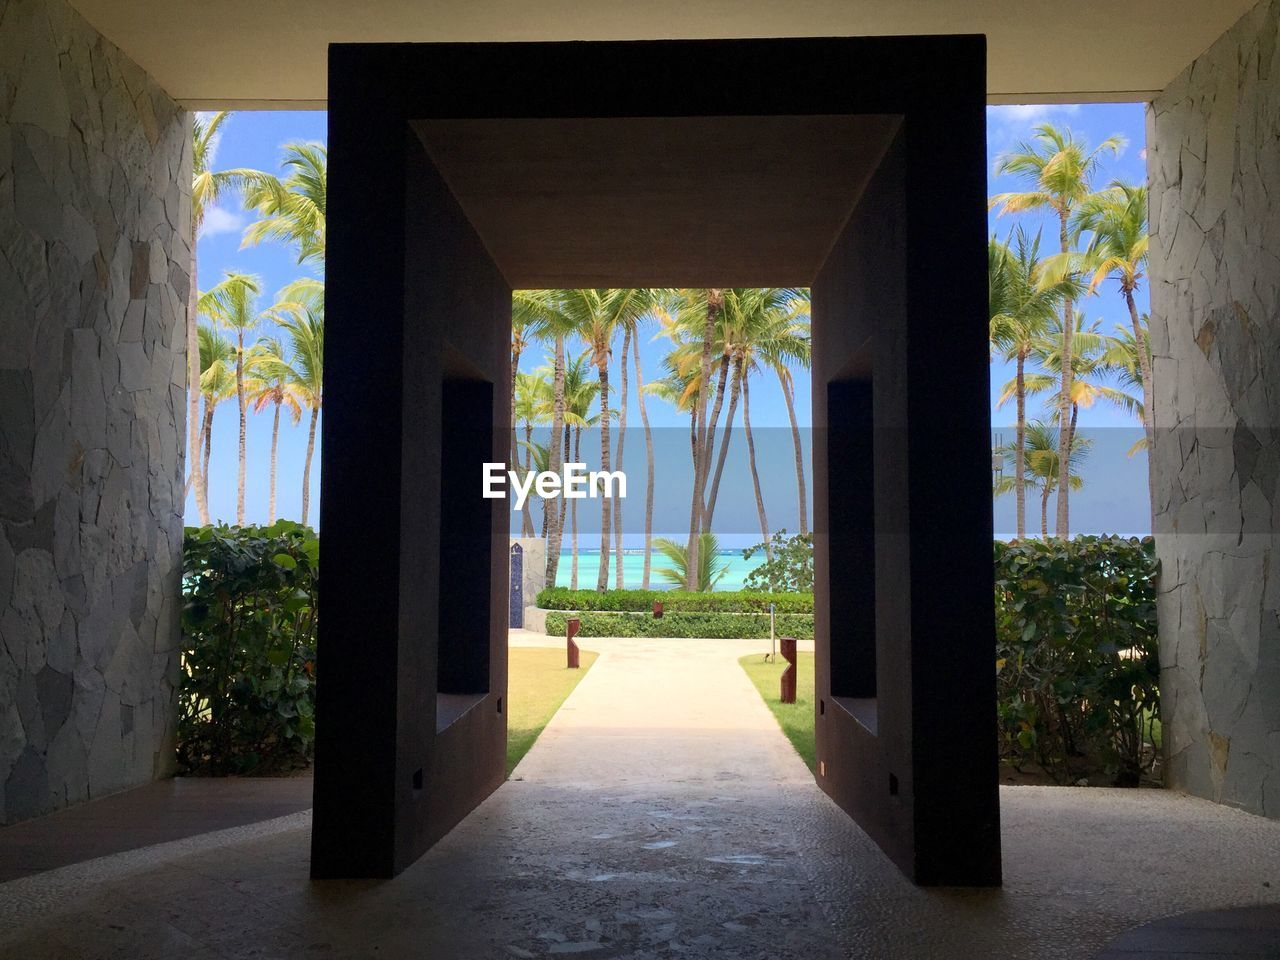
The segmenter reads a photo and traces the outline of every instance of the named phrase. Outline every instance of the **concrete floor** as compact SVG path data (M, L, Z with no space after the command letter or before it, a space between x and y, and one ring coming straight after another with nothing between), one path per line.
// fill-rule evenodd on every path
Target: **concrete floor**
M392 882L309 882L307 876L308 814L300 814L0 884L0 956L18 958L227 958L320 957L521 958L574 955L592 958L1089 958L1122 932L1152 919L1188 910L1280 902L1280 824L1165 792L1017 787L1001 789L1006 886L1000 891L922 890L911 886L852 822L819 792L735 661L759 642L595 640L582 644L602 654L508 783L414 866Z
M177 778L160 781L0 829L0 883L122 852L272 819L311 808L312 778L308 772L295 776L264 778Z

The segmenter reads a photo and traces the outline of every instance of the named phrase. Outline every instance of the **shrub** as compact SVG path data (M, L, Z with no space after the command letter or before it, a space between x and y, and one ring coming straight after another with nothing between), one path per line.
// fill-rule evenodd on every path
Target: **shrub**
M219 775L304 766L312 757L315 727L314 711L319 543L314 532L298 524L282 520L269 527L220 527L188 528L184 541L183 667L179 694L178 761L182 772Z
M572 590L556 587L543 589L537 596L537 605L544 609L586 611L651 612L654 601L663 601L665 612L768 613L771 603L778 614L802 613L813 614L813 593L769 593L757 591L695 592L655 590L613 590L601 592L593 590Z
M1117 785L1137 785L1156 753L1149 743L1159 712L1158 686L1159 670L1155 604L1158 567L1152 540L1082 536L1070 541L995 542L998 711L1002 755L1015 765L1034 761L1058 781L1068 781L1101 766Z
M764 543L743 550L744 559L749 560L758 553L765 555L771 554L771 558L752 570L744 580L744 586L753 591L786 592L812 592L814 585L813 539L811 533L787 537L783 530L773 534L768 543L768 552Z
M769 619L768 615L723 613L667 613L660 619L647 614L616 612L585 612L577 615L581 622L580 637L595 637L705 638L709 639L730 638L756 639L769 637ZM786 614L775 617L776 636L793 636L799 639L813 639L813 616L803 614ZM567 620L574 614L557 612L548 614L545 626L549 635L565 635Z

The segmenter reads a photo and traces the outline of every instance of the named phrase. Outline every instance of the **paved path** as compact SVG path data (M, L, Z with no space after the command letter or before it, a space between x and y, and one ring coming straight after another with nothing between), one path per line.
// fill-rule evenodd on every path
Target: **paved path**
M177 778L160 781L0 829L0 883L113 854L268 820L311 808L313 777L306 775L270 778Z
M507 784L403 875L391 882L308 882L308 813L0 884L0 956L37 960L88 958L423 958L429 960L550 957L815 960L892 958L1086 960L1124 931L1152 918L1188 910L1280 901L1280 824L1162 791L1037 788L1001 789L1006 886L1000 891L921 890L907 883L864 834L817 790L736 663L744 645L733 641L583 641L602 654Z

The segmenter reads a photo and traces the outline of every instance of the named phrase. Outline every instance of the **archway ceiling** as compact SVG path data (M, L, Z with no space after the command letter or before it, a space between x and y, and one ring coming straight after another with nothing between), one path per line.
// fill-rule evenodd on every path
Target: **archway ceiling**
M979 33L989 37L989 93L993 102L1080 102L1147 99L1161 89L1252 6L1253 0L1101 0L967 0L733 0L551 0L534 4L519 0L209 0L72 0L72 5L182 103L194 108L323 106L326 95L326 46L331 42L501 41L901 35Z

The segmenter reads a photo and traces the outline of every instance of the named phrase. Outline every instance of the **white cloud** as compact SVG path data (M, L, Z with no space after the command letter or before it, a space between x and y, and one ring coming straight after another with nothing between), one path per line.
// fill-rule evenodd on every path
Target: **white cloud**
M1079 114L1080 104L1014 104L989 106L987 110L988 123L993 126L1013 126L1030 127L1056 117L1071 116Z
M205 211L204 218L199 233L199 237L214 236L220 234L240 232L244 227L246 222L243 214L230 212L218 206L214 206Z

